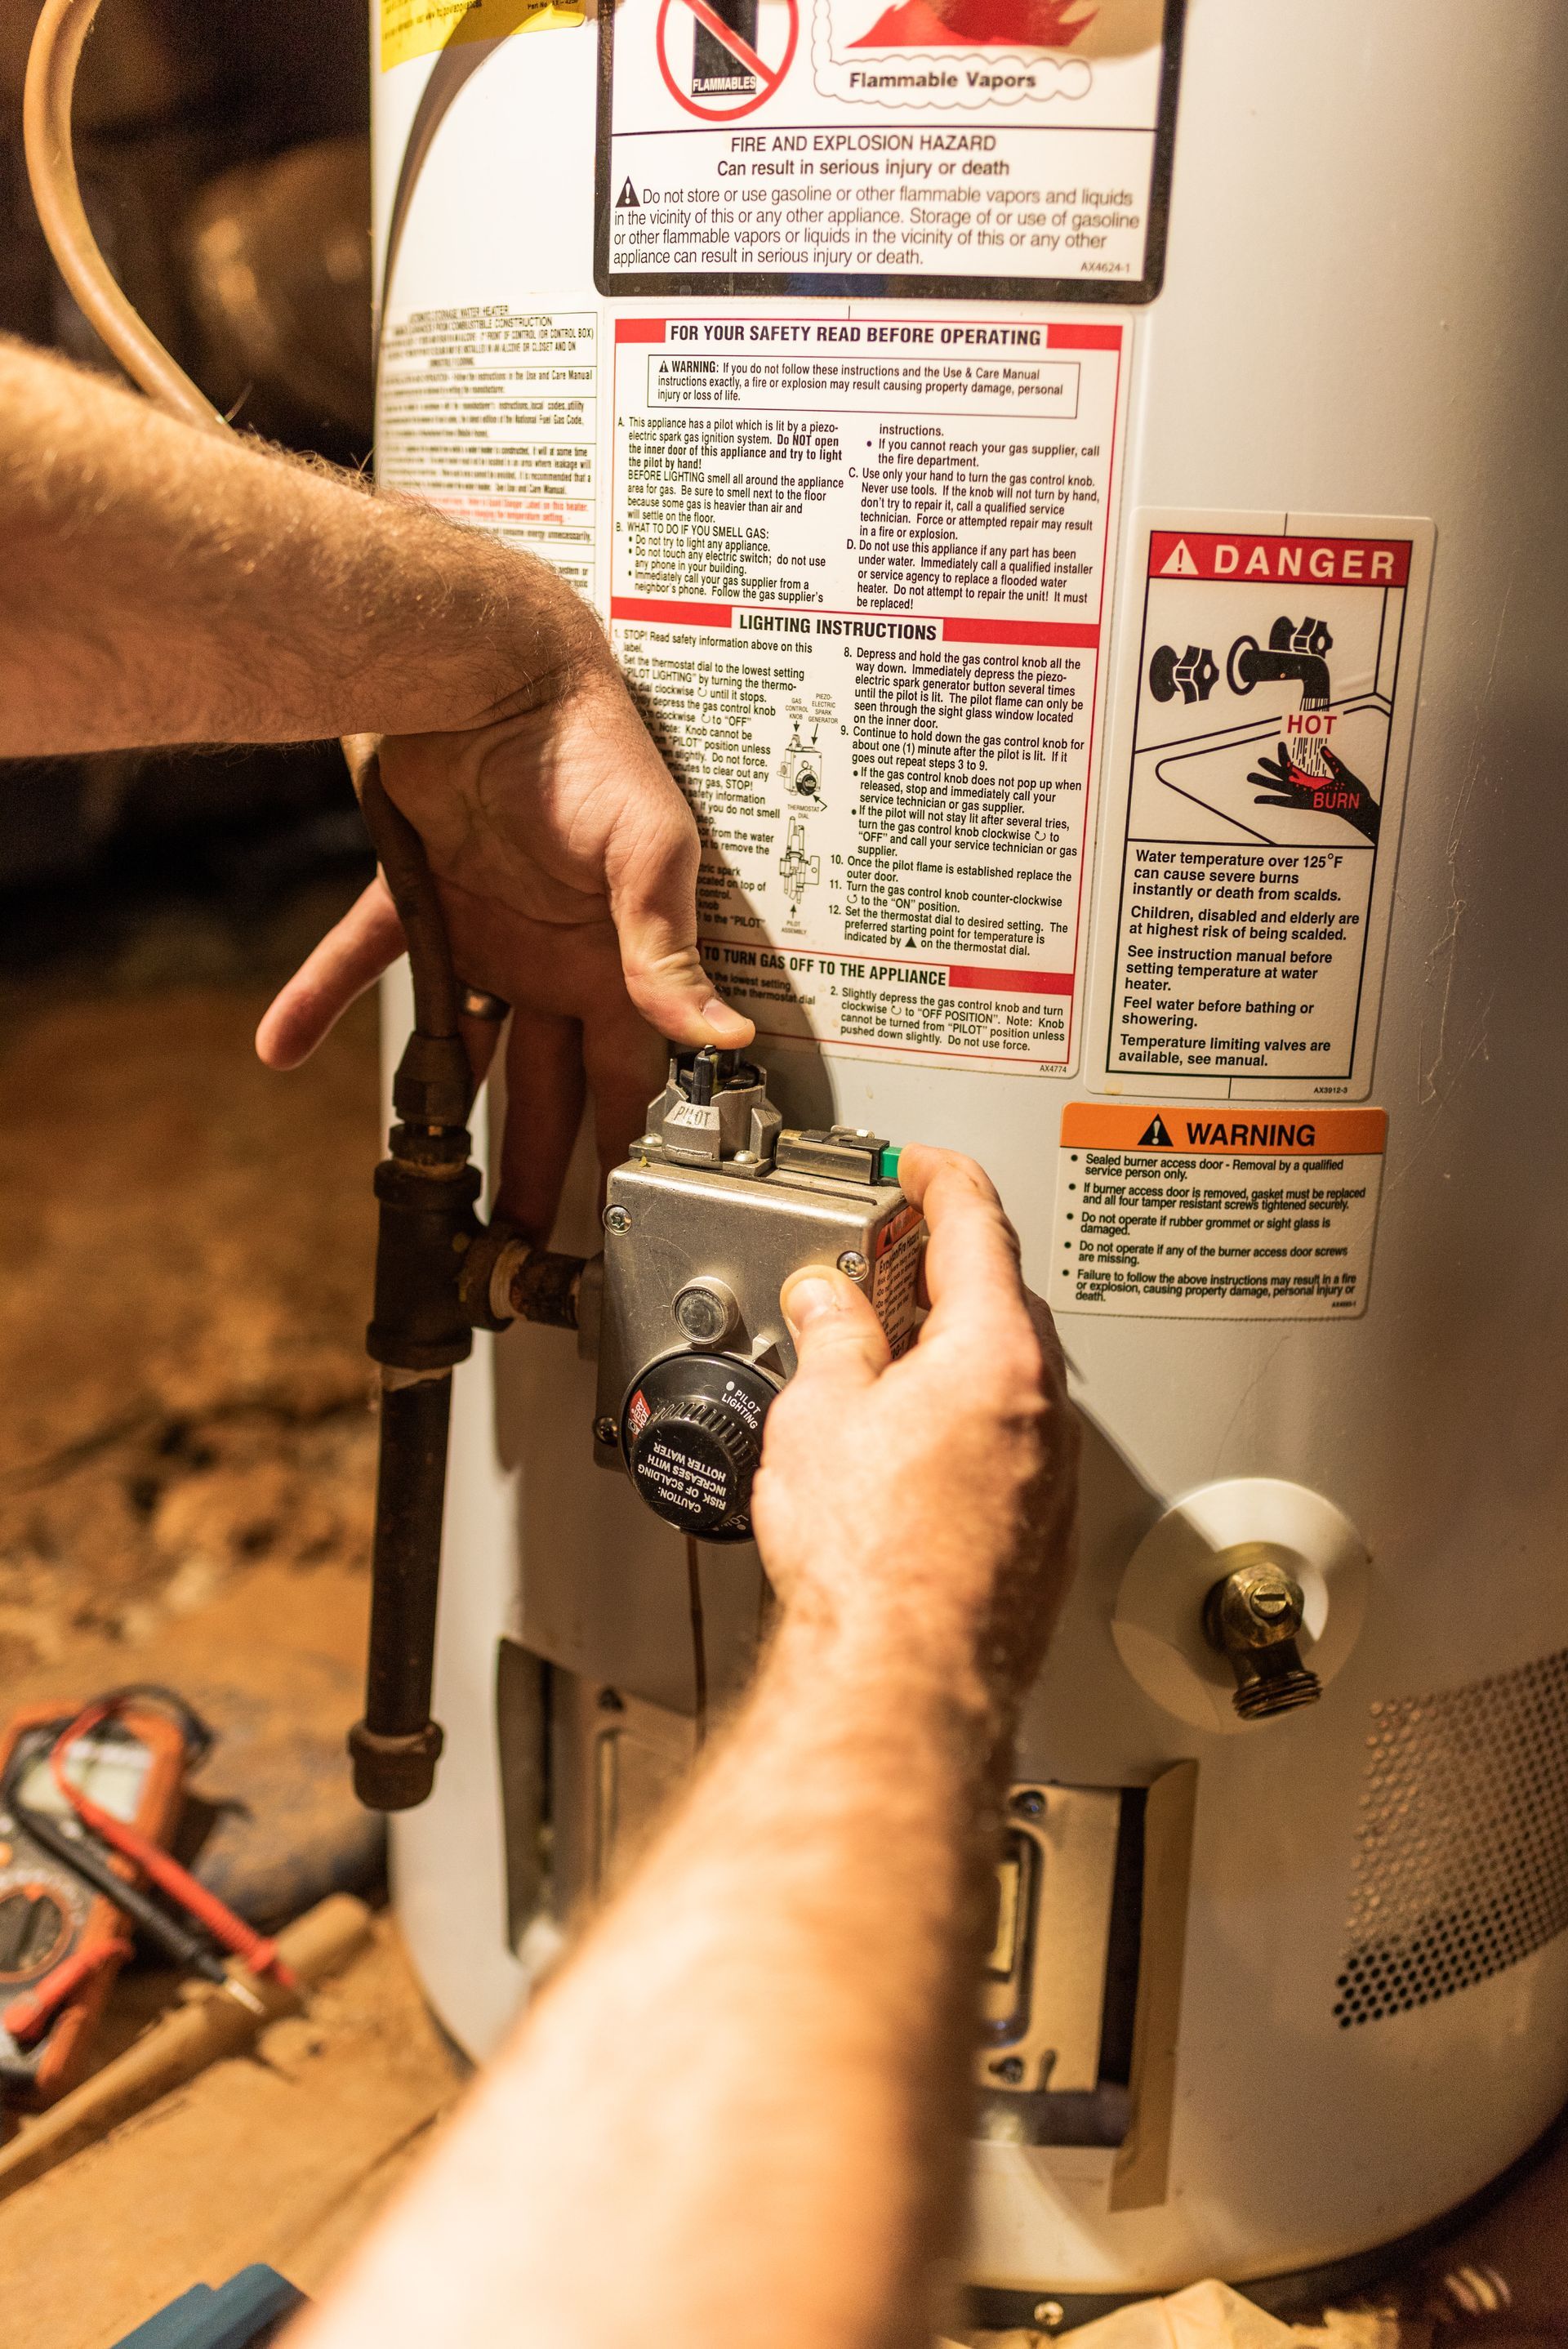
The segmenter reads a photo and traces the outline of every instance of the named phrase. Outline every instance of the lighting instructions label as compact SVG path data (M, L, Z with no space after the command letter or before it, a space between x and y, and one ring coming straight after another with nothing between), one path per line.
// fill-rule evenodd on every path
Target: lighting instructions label
M1123 677L1108 775L1114 792L1101 904L1095 1043L1106 1091L1149 1090L1217 1099L1365 1098L1369 1083L1413 719L1433 533L1429 522L1279 515L1144 514L1135 543L1142 624Z
M1056 1311L1193 1319L1319 1319L1357 1318L1367 1305L1387 1122L1381 1109L1317 1109L1286 1105L1183 1109L1171 1102L1068 1104L1063 1114L1049 1301Z
M1063 1070L1075 1054L1080 931L1128 325L925 308L910 317L845 309L838 316L620 318L614 327L612 639L654 732L696 809L704 845L697 912L707 968L762 1032L882 1057Z
M1175 113L1181 8L1168 0L620 0L602 8L596 270L601 291L799 295L841 291L844 274L877 276L886 295L1148 300L1160 289Z

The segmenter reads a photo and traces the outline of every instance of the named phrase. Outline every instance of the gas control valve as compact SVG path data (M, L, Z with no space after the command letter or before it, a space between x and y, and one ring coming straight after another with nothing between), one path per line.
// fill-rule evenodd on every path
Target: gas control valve
M628 1473L643 1501L680 1530L721 1544L750 1538L749 1498L769 1407L795 1368L794 1351L778 1304L783 1279L806 1264L834 1265L869 1295L896 1353L914 1336L923 1220L896 1184L897 1152L882 1137L856 1128L785 1129L757 1063L707 1047L673 1056L665 1090L649 1107L647 1130L608 1182L595 1433L597 1459Z

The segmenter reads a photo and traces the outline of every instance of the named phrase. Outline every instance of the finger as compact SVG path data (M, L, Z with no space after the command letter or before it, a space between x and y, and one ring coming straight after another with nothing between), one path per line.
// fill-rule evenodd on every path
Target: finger
M513 1011L505 1055L506 1105L497 1194L497 1211L537 1247L548 1245L582 1115L584 1090L581 1030L576 1019L521 1006Z
M921 1335L920 1345L955 1343L985 1350L1021 1340L1028 1331L1016 1237L993 1185L976 1163L958 1154L918 1144L905 1147L898 1166L900 1185L923 1212L930 1230L923 1270L933 1309Z
M637 1009L658 1033L686 1047L715 1044L726 1050L743 1048L755 1035L754 1023L725 1003L704 968L697 946L695 885L699 853L695 826L671 824L662 843L610 880L610 903L619 939L626 989Z
M281 990L264 1015L256 1033L255 1049L263 1063L278 1070L291 1070L305 1061L343 1013L406 949L401 926L384 882L378 874Z
M1254 796L1254 805L1262 807L1298 808L1299 802L1294 796Z
M789 1275L780 1289L780 1307L797 1350L798 1366L791 1392L807 1393L827 1387L841 1390L868 1387L888 1366L891 1357L886 1336L864 1292L835 1268L809 1265Z

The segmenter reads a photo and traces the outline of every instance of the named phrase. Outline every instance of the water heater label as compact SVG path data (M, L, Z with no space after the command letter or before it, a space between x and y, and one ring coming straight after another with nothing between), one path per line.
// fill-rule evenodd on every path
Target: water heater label
M1112 792L1100 909L1093 1038L1105 1090L1140 1089L1213 1099L1362 1099L1368 1092L1410 744L1433 534L1426 520L1159 513L1140 515L1134 556L1141 605L1126 636L1108 774Z
M1137 1104L1088 1102L1068 1104L1063 1114L1049 1302L1055 1310L1167 1319L1356 1319L1367 1305L1387 1131L1387 1113L1377 1109L1305 1109L1294 1105L1196 1111L1152 1102Z
M845 276L874 277L885 295L1148 301L1160 290L1184 0L622 0L602 7L596 275L603 293L841 294Z
M595 592L599 498L599 320L594 308L561 309L497 303L423 308L387 318L377 372L377 480L382 489L405 490L461 523L488 530L505 544L541 556L590 599Z
M1075 1057L1079 938L1128 324L927 308L909 316L841 304L836 316L620 317L614 326L611 637L659 742L693 802L703 839L698 923L709 969L763 1032L880 1057L1064 1071Z

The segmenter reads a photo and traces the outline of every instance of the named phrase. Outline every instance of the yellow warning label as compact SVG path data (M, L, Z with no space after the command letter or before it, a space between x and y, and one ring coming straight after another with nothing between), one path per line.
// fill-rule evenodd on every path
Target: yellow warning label
M1062 1144L1099 1150L1172 1149L1179 1151L1278 1156L1359 1155L1381 1154L1387 1142L1387 1116L1381 1109L1293 1108L1240 1109L1230 1105L1192 1111L1175 1104L1160 1106L1076 1102L1063 1109Z
M380 63L382 70L447 47L531 31L579 26L585 21L583 7L559 0L380 0Z
M1178 1103L1079 1102L1064 1107L1049 1294L1055 1310L1171 1319L1349 1319L1367 1308L1387 1120L1382 1109L1222 1106L1200 1110Z

